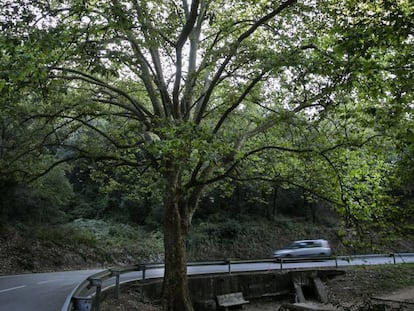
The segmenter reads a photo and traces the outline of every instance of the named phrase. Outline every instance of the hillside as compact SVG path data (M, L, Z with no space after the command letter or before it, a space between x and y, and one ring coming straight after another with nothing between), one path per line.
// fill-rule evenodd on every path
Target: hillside
M78 269L147 262L161 262L163 257L162 235L160 231L149 230L124 224L94 220L77 220L64 225L29 226L25 225L5 226L0 227L0 274L8 274ZM315 224L300 218L287 218L283 217L278 220L252 219L245 220L225 219L215 222L204 222L195 224L189 238L187 247L189 261L212 260L229 258L250 259L270 258L272 250L283 246L292 240L307 238L325 238L329 240L335 254L350 254L356 252L363 252L363 249L354 249L343 244L337 233L338 229L337 224ZM365 252L378 252L409 251L413 249L409 243L400 242L389 247L385 246L374 249L365 249Z

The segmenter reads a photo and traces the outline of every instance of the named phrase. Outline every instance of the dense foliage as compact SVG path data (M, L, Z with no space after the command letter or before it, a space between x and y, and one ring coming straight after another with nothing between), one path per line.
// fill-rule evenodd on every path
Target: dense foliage
M218 205L224 209L237 209L240 214L254 207L273 218L287 205L279 206L281 194L300 197L302 202L292 207L308 209L315 220L317 204L328 204L344 217L344 235L364 236L385 230L387 238L412 231L412 222L400 222L412 216L410 167L412 151L412 122L413 6L407 1L252 1L248 0L228 1L215 0L171 1L108 0L76 1L3 1L0 16L0 111L0 170L1 211L3 219L63 220L63 216L92 218L109 217L142 225L163 226L166 268L163 304L166 310L191 310L185 273L186 243L193 218Z

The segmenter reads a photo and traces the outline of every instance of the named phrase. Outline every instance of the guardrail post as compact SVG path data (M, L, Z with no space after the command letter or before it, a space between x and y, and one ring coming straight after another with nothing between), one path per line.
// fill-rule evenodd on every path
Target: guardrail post
M284 258L280 257L280 271L283 271L283 259Z
M338 268L338 259L336 255L335 258L335 267Z
M112 274L116 277L115 292L115 297L118 301L120 294L120 271L112 271Z
M102 285L102 280L100 279L90 279L90 282L92 286L96 286L96 292L94 302L94 310L96 311L100 311L100 297Z
M393 257L393 261L394 265L396 264L396 260L395 253L392 253L391 256Z
M227 260L228 266L228 273L231 274L231 260Z
M146 276L146 268L145 264L141 264L140 267L140 268L142 271L142 280L145 280Z

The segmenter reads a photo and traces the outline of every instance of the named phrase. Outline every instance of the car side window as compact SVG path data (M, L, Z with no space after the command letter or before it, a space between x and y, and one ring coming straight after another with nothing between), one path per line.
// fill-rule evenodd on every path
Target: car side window
M323 245L319 242L311 241L307 241L309 242L306 242L306 247L309 248L321 247Z
M306 248L307 246L307 244L305 243L299 243L298 247L299 245L299 248Z

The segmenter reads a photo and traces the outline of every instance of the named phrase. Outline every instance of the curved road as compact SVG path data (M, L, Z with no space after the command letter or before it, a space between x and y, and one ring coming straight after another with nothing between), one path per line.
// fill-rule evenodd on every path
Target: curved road
M0 276L0 311L55 311L60 310L66 298L77 285L89 276L103 270L83 270L79 271L27 274L8 276ZM288 262L282 263L283 269L306 268L333 267L341 267L353 265L361 265L394 264L394 257L371 255L365 256L341 257L340 259L334 260L303 262ZM271 261L260 262L246 261L239 263L232 263L230 267L226 264L202 265L193 264L188 266L188 274L193 275L198 274L221 273L229 273L229 267L232 272L247 271L280 270L282 264ZM395 263L414 263L414 258L413 254L408 254L395 257ZM146 270L145 274L146 278L153 278L162 277L163 273L163 268ZM121 281L136 279L142 279L143 272L134 272L123 275Z
M55 311L60 310L67 296L78 283L85 279L90 275L101 270L84 270L80 271L61 272L51 273L46 273L26 274L0 277L0 311Z

